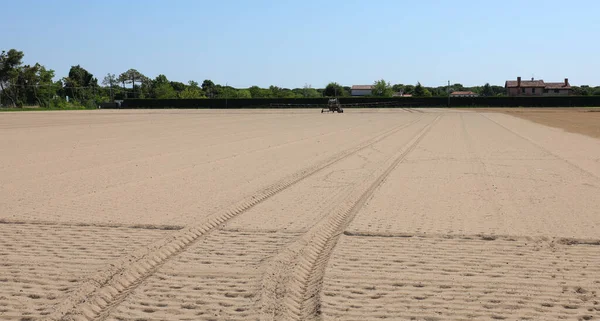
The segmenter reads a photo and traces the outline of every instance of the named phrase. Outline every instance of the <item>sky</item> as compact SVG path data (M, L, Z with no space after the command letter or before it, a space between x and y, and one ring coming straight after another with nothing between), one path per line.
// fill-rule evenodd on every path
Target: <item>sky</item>
M57 78L66 77L71 66L79 64L101 80L108 73L120 74L131 67L152 78L164 73L170 80L185 82L210 79L217 83L243 88L254 85L293 88L309 85L318 89L333 81L345 85L368 84L383 78L390 83L417 84L435 87L451 82L470 86L486 84L503 85L506 80L519 76L559 82L568 77L572 85L600 85L600 0L506 0L502 1L438 0L373 0L369 1L307 0L251 0L170 0L89 0L0 0L0 50L16 49L24 51L26 64L38 62L55 71Z

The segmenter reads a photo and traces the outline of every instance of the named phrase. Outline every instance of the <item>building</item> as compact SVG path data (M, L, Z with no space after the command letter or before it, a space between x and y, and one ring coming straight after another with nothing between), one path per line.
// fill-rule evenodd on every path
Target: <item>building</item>
M412 97L412 95L410 94L405 94L402 92L396 92L392 94L392 97Z
M353 85L351 88L351 96L368 96L372 94L373 85Z
M572 91L568 78L565 78L564 82L555 83L547 83L542 80L536 80L533 78L530 80L523 80L518 76L516 81L511 81L513 80L506 81L505 86L508 96L542 96L565 95L570 95Z
M478 97L478 94L475 93L471 91L455 91L450 94L451 97Z

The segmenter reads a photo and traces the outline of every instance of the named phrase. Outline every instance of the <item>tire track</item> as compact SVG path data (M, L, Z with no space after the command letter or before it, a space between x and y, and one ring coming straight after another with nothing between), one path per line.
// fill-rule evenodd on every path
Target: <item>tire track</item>
M205 220L199 223L191 225L172 234L168 237L156 242L142 250L127 256L118 262L113 263L105 270L93 276L67 299L55 307L55 312L47 320L94 320L107 315L110 310L121 302L138 286L157 271L162 265L188 248L203 236L227 221L239 215L276 194L326 168L377 143L399 131L421 121L421 117L394 128L365 141L354 147L341 152L319 163L306 168L275 183L233 205L226 211L215 213Z
M263 320L309 320L318 318L320 311L320 292L327 263L340 236L359 211L393 170L413 151L442 116L438 116L424 128L403 148L397 153L386 161L378 170L363 181L359 188L354 189L340 206L305 234L297 241L284 250L271 262L263 280L261 309Z

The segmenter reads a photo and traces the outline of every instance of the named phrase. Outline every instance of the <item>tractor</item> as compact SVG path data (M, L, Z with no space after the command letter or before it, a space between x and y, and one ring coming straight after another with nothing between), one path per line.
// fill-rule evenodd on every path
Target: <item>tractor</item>
M343 110L339 101L337 98L332 98L328 100L328 107L326 108L322 108L321 113L326 112L334 112L343 113Z

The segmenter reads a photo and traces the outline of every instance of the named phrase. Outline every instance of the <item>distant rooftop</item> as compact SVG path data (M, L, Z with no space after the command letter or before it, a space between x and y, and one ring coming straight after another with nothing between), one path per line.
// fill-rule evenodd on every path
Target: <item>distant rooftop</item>
M354 85L350 88L353 90L372 90L374 86L372 85Z
M505 86L507 88L539 88L558 89L562 88L563 89L570 89L571 87L567 78L564 82L557 82L545 83L544 80L536 80L532 78L531 80L520 80L520 76L517 80L512 80L506 81Z
M452 92L451 95L477 95L477 94L471 91L454 91L456 92Z

